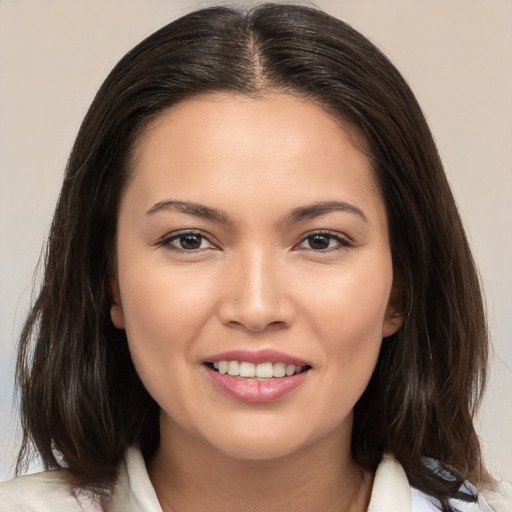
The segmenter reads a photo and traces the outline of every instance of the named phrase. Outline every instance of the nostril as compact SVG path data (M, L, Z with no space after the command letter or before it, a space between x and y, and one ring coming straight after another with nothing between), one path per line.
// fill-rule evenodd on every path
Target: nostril
M263 321L258 321L254 319L249 320L247 319L242 319L238 320L232 320L223 323L229 327L236 328L240 329L254 333L267 332L282 329L287 327L287 323L283 321L273 321L269 322L262 320Z

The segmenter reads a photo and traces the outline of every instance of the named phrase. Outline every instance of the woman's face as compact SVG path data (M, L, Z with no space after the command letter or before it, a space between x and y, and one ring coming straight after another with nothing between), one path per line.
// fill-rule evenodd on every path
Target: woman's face
M353 407L367 385L375 365L383 338L397 331L400 321L396 313L399 293L395 291L385 208L368 160L341 125L312 103L287 95L269 95L261 99L216 94L184 101L167 111L151 124L137 143L133 176L122 196L118 221L117 268L112 318L116 326L125 329L135 366L145 387L161 407L161 435L203 442L233 457L259 459L280 457L327 438L350 440Z

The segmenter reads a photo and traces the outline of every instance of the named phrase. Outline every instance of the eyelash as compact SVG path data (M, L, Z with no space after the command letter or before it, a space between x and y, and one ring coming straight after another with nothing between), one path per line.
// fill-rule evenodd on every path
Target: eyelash
M354 246L353 245L352 241L347 237L338 232L327 231L317 231L306 234L301 240L295 247L302 245L306 241L316 236L323 237L329 239L329 243L333 240L337 242L337 245L334 247L329 247L322 249L309 249L318 253L322 253L344 249Z
M187 249L178 247L172 244L175 241L177 241L187 236L195 236L203 241L206 241L210 244L211 248L218 249L204 234L199 231L191 230L184 230L186 231L175 232L161 239L157 244L159 246L165 247L176 251L190 253L194 253L199 252L205 250L205 248L191 249Z
M352 241L345 236L337 232L325 231L316 231L307 234L301 239L299 243L294 246L294 249L300 250L303 243L316 237L323 237L329 240L328 245L333 240L338 244L334 247L330 247L319 249L309 248L311 249L302 248L308 250L318 253L322 253L344 249L348 248L353 246ZM201 239L201 244L204 240L210 244L208 248L219 249L209 239L207 236L199 231L191 230L176 232L162 238L156 245L180 252L189 253L195 253L206 250L207 248L188 249L174 245L173 242L177 241L187 236L194 236Z

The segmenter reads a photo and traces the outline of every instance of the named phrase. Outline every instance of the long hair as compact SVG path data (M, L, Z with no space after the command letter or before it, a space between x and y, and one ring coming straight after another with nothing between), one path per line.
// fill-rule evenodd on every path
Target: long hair
M366 149L386 205L394 272L403 289L404 324L396 334L385 340L371 381L354 409L352 455L362 467L374 470L384 451L393 454L403 466L412 485L429 494L443 498L454 496L465 478L478 484L485 473L472 420L485 383L488 344L481 290L462 224L429 128L411 90L397 70L375 46L348 25L316 9L290 5L263 4L247 10L219 6L193 12L165 26L140 43L118 63L100 88L83 122L70 156L46 249L43 283L21 333L17 370L24 437L19 459L20 468L33 445L47 468L66 468L79 485L107 487L115 480L117 467L128 445L138 444L149 458L159 444L158 406L142 386L130 358L125 333L114 328L109 315L111 300L108 283L115 257L116 218L120 196L130 176L131 152L137 138L148 123L170 106L201 93L221 91L259 97L269 91L288 92L310 100L351 128ZM438 472L425 463L425 457L437 460Z

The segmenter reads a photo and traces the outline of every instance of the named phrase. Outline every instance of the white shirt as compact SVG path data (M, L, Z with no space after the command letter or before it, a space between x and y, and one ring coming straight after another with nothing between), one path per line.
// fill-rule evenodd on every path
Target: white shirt
M0 483L0 512L103 512L97 496L74 487L65 480L65 473L60 471L48 471L17 478L8 482ZM416 489L410 487L402 466L392 456L385 456L379 465L375 477L368 512L439 512L434 500ZM163 512L149 478L143 458L139 450L130 447L120 468L120 473L113 492L108 502L108 512ZM482 491L477 502L469 503L454 500L450 502L459 512L512 512L512 486L501 482L494 491Z

